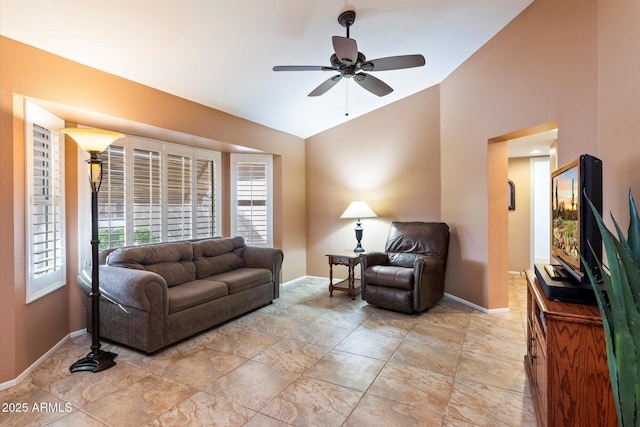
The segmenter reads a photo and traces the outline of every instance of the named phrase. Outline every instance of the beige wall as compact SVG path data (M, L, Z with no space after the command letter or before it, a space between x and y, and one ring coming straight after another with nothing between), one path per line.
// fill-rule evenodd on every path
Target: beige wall
M394 220L440 221L440 209L439 87L433 87L415 95L307 139L306 157L307 195L307 274L328 277L327 253L353 249L356 243L354 233L355 220L338 218L352 200L366 200L379 217L374 219L363 219L364 235L362 243L365 250L380 250L384 248L390 222Z
M597 2L593 0L537 0L445 80L441 85L442 218L454 225L450 257L451 268L447 271L446 288L448 292L488 309L505 307L507 287L503 278L507 267L500 262L492 264L488 260L507 260L507 244L500 248L498 253L491 252L489 231L507 227L506 222L500 222L501 214L491 212L487 198L489 170L488 165L488 139L552 121L558 121L560 161L565 161L583 152L598 153L598 104L597 99L598 77ZM466 200L464 207L457 200Z
M508 171L509 179L514 182L516 191L516 209L512 211L508 211L508 271L513 272L521 272L530 267L531 257L531 161L529 157L509 158Z
M112 75L95 70L2 37L0 41L0 82L0 206L0 258L3 264L0 280L0 383L13 379L70 332L84 328L84 311L83 298L76 286L78 256L76 247L77 180L86 178L75 170L77 153L75 144L68 142L66 146L67 175L66 190L67 199L68 285L30 304L25 304L24 145L22 111L23 97L32 97L69 122L113 129L230 152L242 146L275 154L274 229L275 244L284 250L283 280L289 280L306 274L305 246L305 143L301 139Z

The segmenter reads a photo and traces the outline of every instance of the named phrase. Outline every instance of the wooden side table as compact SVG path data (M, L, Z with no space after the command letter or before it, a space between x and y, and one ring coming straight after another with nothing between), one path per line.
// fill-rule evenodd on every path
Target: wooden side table
M330 297L333 297L333 290L347 291L353 301L355 298L355 294L360 288L360 280L355 279L354 268L360 263L360 254L352 251L347 251L334 254L327 254L330 269L329 282L329 289ZM333 284L333 265L345 265L348 269L348 278L334 285Z

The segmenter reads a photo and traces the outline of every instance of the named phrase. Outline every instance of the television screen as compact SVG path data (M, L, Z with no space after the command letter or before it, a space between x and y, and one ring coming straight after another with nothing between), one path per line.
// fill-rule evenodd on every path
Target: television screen
M581 266L579 257L580 245L580 210L579 167L576 163L569 167L558 174L552 177L552 245L555 253L563 257L565 261L577 267Z

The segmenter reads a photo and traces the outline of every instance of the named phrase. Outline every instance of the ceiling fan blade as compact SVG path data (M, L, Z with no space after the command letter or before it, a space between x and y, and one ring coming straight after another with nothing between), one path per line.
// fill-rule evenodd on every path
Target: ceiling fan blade
M312 92L307 95L311 97L319 96L325 93L334 86L342 79L342 75L337 75L328 79L321 84L312 91Z
M334 68L327 66L274 66L272 71L335 71Z
M364 63L361 68L365 71L382 71L418 67L425 65L425 59L423 55L417 54L411 55L395 56L375 59Z
M358 57L358 51L357 44L355 40L350 38L338 36L333 36L332 39L335 52L337 58L343 61L348 61L352 64L355 63Z
M384 96L392 92L393 90L392 88L382 81L371 75L364 73L358 73L353 76L354 80L361 86L365 89L378 96Z

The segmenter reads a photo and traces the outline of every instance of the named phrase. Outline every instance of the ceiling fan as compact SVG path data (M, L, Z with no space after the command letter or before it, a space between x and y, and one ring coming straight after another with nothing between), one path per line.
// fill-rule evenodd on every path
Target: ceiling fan
M272 71L330 71L339 73L326 80L307 95L311 97L319 96L325 93L334 86L343 78L351 78L363 88L378 96L384 96L392 92L392 88L379 79L366 72L373 72L418 67L425 65L425 57L419 54L385 57L372 60L367 60L364 54L358 51L356 40L350 38L349 33L350 26L355 22L356 11L345 11L339 15L338 20L341 26L346 27L346 37L333 36L332 40L335 53L330 56L330 66L274 66Z

